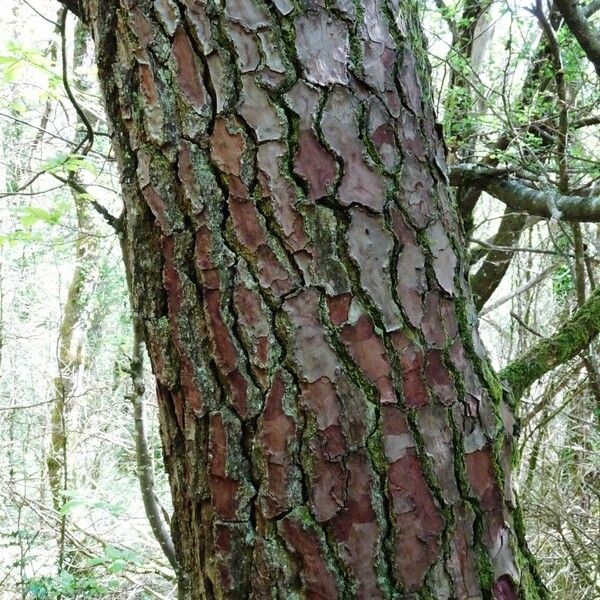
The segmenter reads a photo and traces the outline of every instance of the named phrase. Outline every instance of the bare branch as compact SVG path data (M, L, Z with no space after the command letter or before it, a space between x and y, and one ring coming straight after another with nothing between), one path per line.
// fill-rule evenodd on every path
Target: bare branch
M85 113L78 103L71 89L68 78L68 70L66 48L66 18L69 10L65 9L61 12L59 23L60 23L61 41L62 67L62 73L63 85L66 93L79 118L86 128L86 135L76 147L73 152L74 155L83 147L82 155L86 156L93 147L94 139L94 131Z
M178 570L178 565L175 548L166 521L162 518L159 502L155 495L155 487L152 456L147 437L147 428L144 397L145 391L143 380L143 338L142 323L138 314L134 313L133 318L134 335L133 344L133 351L130 363L130 373L132 384L132 392L130 398L132 402L134 414L137 474L139 480L144 508L153 533L165 555L174 570Z
M527 291L545 279L549 275L558 268L559 264L558 262L544 270L535 277L507 295L501 298L484 309L480 312L480 316L487 314L513 298Z
M84 185L72 178L64 178L53 172L49 172L49 174L62 183L68 186L72 191L81 196L90 203L94 210L103 217L107 224L111 226L118 234L122 229L122 222L120 218L113 215L90 194Z
M490 297L505 274L515 253L509 250L494 248L488 254L484 262L470 280L477 311L481 309ZM492 245L498 247L506 246L510 247L518 241L528 217L523 214L515 214L508 206L493 241Z
M600 222L600 197L587 197L562 195L555 189L548 189L540 190L527 185L523 181L509 176L505 170L486 167L479 165L458 164L450 167L450 183L455 186L466 184L486 192L501 201L514 210L525 212L530 215L548 218L552 218L550 206L555 206L559 213L562 220L573 222Z

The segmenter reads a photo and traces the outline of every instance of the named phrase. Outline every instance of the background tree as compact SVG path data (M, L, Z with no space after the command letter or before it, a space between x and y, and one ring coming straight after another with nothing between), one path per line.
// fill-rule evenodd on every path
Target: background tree
M55 21L56 3L47 7L48 22L25 6L14 6L14 14L4 22L0 70L2 85L3 129L3 161L11 165L3 182L0 246L2 266L2 352L1 395L2 491L0 595L7 598L117 597L120 589L127 595L137 591L161 598L173 588L173 574L153 539L137 494L134 420L126 396L129 377L119 366L128 366L132 343L126 286L113 228L106 228L94 214L100 207L92 194L101 191L109 210L118 198L113 191L108 144L94 74L90 68L89 37L71 15L61 50L61 24ZM68 78L75 101L96 127L93 146L84 157L85 127L64 89L63 78ZM149 457L142 452L147 483L154 457L160 454L153 419L147 427ZM135 406L139 413L143 402L139 386L148 373L138 372ZM163 495L164 477L160 468L150 493ZM61 68L62 50L67 52L66 72ZM68 552L56 553L56 539Z

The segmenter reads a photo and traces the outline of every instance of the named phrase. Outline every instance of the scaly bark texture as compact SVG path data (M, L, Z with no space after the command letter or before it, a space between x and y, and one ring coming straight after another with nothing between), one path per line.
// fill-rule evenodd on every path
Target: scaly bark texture
M173 533L180 568L180 596L187 599L350 598L537 598L541 595L526 551L509 481L514 417L488 364L475 328L476 319L464 277L457 218L449 196L442 145L435 128L417 7L409 2L294 1L89 0L81 12L94 31L100 74L121 170L136 308L141 317L157 382L165 458L174 500Z

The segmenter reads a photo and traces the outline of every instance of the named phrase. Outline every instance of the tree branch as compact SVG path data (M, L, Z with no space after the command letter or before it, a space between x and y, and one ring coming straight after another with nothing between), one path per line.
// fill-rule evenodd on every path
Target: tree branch
M491 312L506 302L530 289L542 281L555 270L559 267L559 262L545 269L532 279L531 279L524 284L507 295L502 297L480 311L479 316L481 317Z
M120 233L123 229L123 225L120 217L116 217L95 199L82 184L71 178L64 178L53 172L49 172L49 174L59 181L73 190L77 194L83 197L87 201L88 201L96 212L101 215L108 225L114 229L116 233Z
M61 38L62 72L63 86L69 100L76 111L79 119L85 127L86 131L85 137L78 143L73 152L74 155L83 147L82 156L86 156L93 147L94 139L94 133L92 125L77 101L70 87L68 76L68 70L66 48L66 21L68 10L64 8L61 12L59 19Z
M547 87L549 80L545 67L549 57L549 49L546 37L542 36L528 66L519 97L515 105L515 110L520 110L531 105L536 93L542 91ZM457 189L457 199L459 210L468 233L472 227L472 213L480 197L481 188L467 186ZM512 142L516 135L513 124L509 122L503 132L493 145L493 152L482 161L488 166L495 167L498 163L498 159L495 155L506 150ZM553 28L558 29L562 21L559 11L551 10L550 19ZM532 120L537 121L542 115L535 113ZM528 131L532 128L528 125L524 127Z
M600 76L600 34L589 24L584 11L574 0L556 0L556 4L559 10L573 35L577 40L588 58L593 64L597 74Z
M571 319L561 326L559 331L552 336L542 341L522 356L511 363L500 372L500 376L510 387L517 401L531 385L554 368L569 361L585 350L600 331L600 288L597 288L583 305L575 313Z
M573 222L600 222L600 197L564 196L555 190L539 190L529 186L522 181L509 176L506 170L486 167L479 165L458 164L450 167L450 181L453 186L467 184L486 192L495 198L501 201L514 210L526 212L530 215L546 218L559 217L563 220ZM553 209L558 211L555 215Z
M133 351L130 363L130 374L132 382L132 392L130 398L132 402L134 414L137 474L140 485L142 498L145 511L153 533L156 539L173 569L177 571L178 565L175 547L166 522L162 517L159 503L155 493L155 485L152 456L147 437L147 428L144 397L145 391L143 380L143 329L140 317L133 313Z
M584 16L588 18L594 14L599 10L600 10L600 0L594 0L587 5L587 6L582 9Z
M491 249L482 265L470 279L475 305L479 312L493 293L504 276L511 262L514 252L503 249ZM499 247L509 247L517 243L524 228L528 218L525 214L514 213L511 208L507 207L497 232L491 245Z
M61 4L83 21L83 12L80 5L79 0L59 0Z

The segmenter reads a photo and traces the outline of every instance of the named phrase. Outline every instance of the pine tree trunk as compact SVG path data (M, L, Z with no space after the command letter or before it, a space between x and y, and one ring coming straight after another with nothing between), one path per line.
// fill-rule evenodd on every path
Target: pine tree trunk
M515 420L478 339L470 294L464 276L463 250L453 202L449 199L442 143L435 129L418 11L411 2L251 0L104 1L88 0L83 11L96 39L99 71L121 171L136 309L141 316L158 389L165 459L174 499L173 534L180 565L181 599L356 598L537 598L541 596L525 546L510 482L511 442Z

